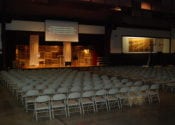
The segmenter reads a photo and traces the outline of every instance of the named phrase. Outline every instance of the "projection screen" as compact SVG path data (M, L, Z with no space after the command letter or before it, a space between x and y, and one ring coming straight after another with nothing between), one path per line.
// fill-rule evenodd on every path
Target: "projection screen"
M78 22L61 21L48 20L46 20L45 23L45 41L52 41L65 42L63 41L70 42L78 42Z

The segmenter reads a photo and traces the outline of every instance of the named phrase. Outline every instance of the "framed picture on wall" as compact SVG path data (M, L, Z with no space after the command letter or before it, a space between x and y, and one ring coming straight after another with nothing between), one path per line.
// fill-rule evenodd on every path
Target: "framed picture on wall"
M152 52L153 50L153 39L147 38L129 38L128 41L129 44L128 48L129 52Z
M137 37L126 36L122 37L122 49L123 53L148 53L152 52L155 53L159 52L164 53L169 53L170 51L170 39L166 38L159 38L143 37Z

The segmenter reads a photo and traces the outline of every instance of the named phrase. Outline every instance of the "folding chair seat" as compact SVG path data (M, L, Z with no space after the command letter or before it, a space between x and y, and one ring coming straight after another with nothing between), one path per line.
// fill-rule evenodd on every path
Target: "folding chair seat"
M89 91L93 90L93 86L89 85L85 85L87 86L83 86L83 91Z
M42 94L45 95L51 96L55 94L55 90L50 88L46 89L44 89Z
M95 81L101 81L100 77L98 76L100 75L94 74L92 75L92 79L95 83Z
M68 116L69 118L71 113L79 112L81 115L82 113L80 102L81 94L78 92L72 92L74 93L69 93L68 95L66 105L67 103L67 110Z
M105 86L103 87L105 90L109 90L109 89L113 88L113 84L111 83L107 83L103 85Z
M51 120L52 119L51 112L50 101L50 97L46 95L42 95L44 96L39 96L35 99L34 108L34 115L36 120L39 121L37 120L41 117L47 117Z
M121 83L126 83L130 80L127 79L121 79Z
M69 88L72 84L72 81L67 81L63 83L62 82L61 87L65 87Z
M109 79L113 81L114 81L118 79L118 78L114 76Z
M52 116L54 119L56 115L65 115L67 118L67 114L66 101L67 98L65 94L57 94L53 95L53 97L51 99L51 106Z
M82 93L82 96L80 101L82 109L82 113L84 116L85 112L90 112L91 111L95 112L94 96L94 91L86 91Z
M108 80L104 79L102 81L103 84L111 84L111 80L107 79Z
M135 86L139 86L143 85L143 81L135 81L133 85Z
M99 77L101 77L101 79L105 80L109 80L109 77L107 75L103 75Z
M72 87L77 86L81 86L82 82L80 81L73 81Z
M133 82L131 81L129 81L124 84L126 87L130 87L133 86Z
M79 86L72 86L74 87L70 88L70 93L75 92L81 92L81 87Z
M66 94L66 96L68 92L68 88L66 87L61 87L57 89L56 92L56 93L61 94Z
M95 103L96 110L97 112L101 109L106 109L108 112L108 105L106 97L107 91L103 89L96 91L94 99Z
M111 82L115 84L116 83L120 83L122 82L118 79L112 79Z
M59 83L54 83L48 86L49 89L54 89L55 90L60 86Z
M114 87L119 88L125 87L124 86L124 84L120 82L116 82L115 84L114 82Z
M103 89L103 84L95 84L94 89L96 91Z
M90 85L91 86L93 82L91 79L92 78L86 78L88 79L84 79L83 82L83 86L89 86Z

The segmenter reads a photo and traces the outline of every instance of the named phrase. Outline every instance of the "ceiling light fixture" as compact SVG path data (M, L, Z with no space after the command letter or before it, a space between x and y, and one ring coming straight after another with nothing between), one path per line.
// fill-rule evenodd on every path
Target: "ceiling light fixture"
M120 7L116 6L118 7L113 8L114 11L122 11L121 7Z

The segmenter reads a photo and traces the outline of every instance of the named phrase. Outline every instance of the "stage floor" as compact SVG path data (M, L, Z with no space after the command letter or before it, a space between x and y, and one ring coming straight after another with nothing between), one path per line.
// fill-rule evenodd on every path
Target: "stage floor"
M63 66L57 65L41 65L35 66L29 65L31 66L27 65L29 66L17 67L19 69L43 69L56 68L81 68L85 67L83 68L92 67L99 67L95 65L66 65L68 66L63 65L65 66L61 65Z

